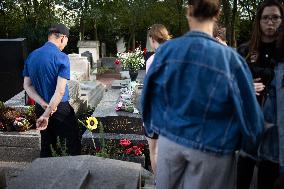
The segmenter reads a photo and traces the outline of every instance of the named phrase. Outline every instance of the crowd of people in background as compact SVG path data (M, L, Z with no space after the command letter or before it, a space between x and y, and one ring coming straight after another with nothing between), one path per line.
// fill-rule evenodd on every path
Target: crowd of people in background
M283 182L284 166L284 55L283 4L276 0L266 0L260 4L257 10L250 40L244 44L240 45L237 50L227 46L226 41L226 29L219 24L218 19L220 12L220 0L188 0L188 7L187 16L190 31L181 37L170 40L157 48L150 67L148 65L142 96L142 115L147 136L153 138L149 141L152 167L155 174L157 189L184 188L201 189L205 188L216 189L226 188L249 189L256 168L257 189L263 189L284 188ZM154 159L158 150L157 160Z

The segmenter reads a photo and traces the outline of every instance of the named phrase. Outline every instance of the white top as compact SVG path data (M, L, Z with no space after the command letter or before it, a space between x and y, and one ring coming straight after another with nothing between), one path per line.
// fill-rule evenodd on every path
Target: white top
M150 56L146 62L146 75L148 71L150 67L150 66L153 62L155 54L154 52L154 54Z

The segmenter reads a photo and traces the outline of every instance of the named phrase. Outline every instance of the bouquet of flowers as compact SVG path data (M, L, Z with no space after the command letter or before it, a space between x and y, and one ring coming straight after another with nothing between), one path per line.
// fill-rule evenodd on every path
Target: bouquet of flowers
M138 84L135 82L130 82L127 88L121 88L120 91L120 96L115 108L116 111L124 111L138 114L140 112L135 108L134 104L134 101L137 96L136 91L137 86L138 88Z
M32 126L26 118L22 117L17 117L14 122L13 125L14 129L17 131L25 131L29 130Z
M126 69L131 70L135 72L136 72L142 67L145 65L145 62L143 54L144 54L144 51L141 50L141 47L138 47L132 52L117 53L117 55L118 59L115 62L115 64L119 64L121 63L123 68Z
M114 140L110 140L106 142L106 145L101 148L99 147L96 148L96 154L100 156L103 150L104 152L104 154L111 158L128 157L142 156L145 152L144 144L143 143L133 144L130 140L126 139L122 139L118 141Z

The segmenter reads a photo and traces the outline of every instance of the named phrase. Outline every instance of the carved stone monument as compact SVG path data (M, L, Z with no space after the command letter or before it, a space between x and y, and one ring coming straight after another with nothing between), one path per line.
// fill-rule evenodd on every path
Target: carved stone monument
M79 48L79 54L81 54L87 52L91 53L92 54L92 58L93 66L91 67L96 68L97 66L97 62L99 58L99 49L100 45L99 41L78 41L77 47Z

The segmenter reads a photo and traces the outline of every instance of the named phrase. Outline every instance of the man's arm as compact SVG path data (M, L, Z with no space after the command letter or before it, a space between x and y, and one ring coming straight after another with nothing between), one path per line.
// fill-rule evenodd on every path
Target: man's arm
M32 85L32 83L30 77L24 77L24 82L23 87L27 93L29 97L30 97L34 100L40 105L42 106L42 108L46 109L48 105L41 96L37 93L35 89Z
M63 78L59 76L58 75L56 89L54 94L49 103L49 104L45 110L45 111L38 120L37 123L37 128L40 130L45 130L48 124L48 120L51 114L55 111L56 111L58 104L61 102L63 95L64 97L66 85L67 83L67 79Z

